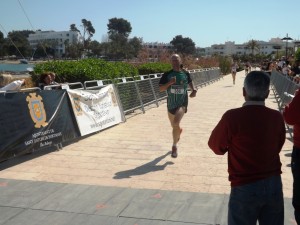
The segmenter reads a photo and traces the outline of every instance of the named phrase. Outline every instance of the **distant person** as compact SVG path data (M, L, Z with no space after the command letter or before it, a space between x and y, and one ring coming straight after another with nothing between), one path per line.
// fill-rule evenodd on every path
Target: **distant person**
M56 74L53 72L48 72L51 77L51 85L56 85L60 84L55 81L56 77Z
M286 59L285 56L282 56L278 63L277 64L277 70L280 71L282 70L284 62L285 63L286 63Z
M261 71L267 71L268 63L268 62L269 61L265 60L261 63L260 67Z
M293 75L293 77L297 75L300 75L300 60L296 60L293 64L290 70L291 71L290 73L292 77Z
M40 81L39 86L43 91L45 88L45 86L58 85L60 84L55 81L56 75L54 72L45 72L40 75ZM60 85L55 87L51 89L61 89Z
M293 195L292 202L294 209L294 213L296 222L300 225L300 115L300 91L298 90L297 90L294 97L290 103L284 108L283 115L284 118L286 123L290 125L293 125L293 148L291 160L291 168L293 176Z
M189 73L181 68L181 59L178 54L174 54L171 56L172 70L169 71L163 74L160 80L159 85L159 89L161 92L166 91L168 95L167 99L167 103L168 115L172 128L173 142L171 154L172 158L176 158L178 154L177 149L177 144L180 138L182 132L182 128L180 126L180 122L184 115L187 111L188 101L188 94L187 89L189 85L192 91L189 97L195 97L197 92L192 81Z
M248 66L248 72L249 74L252 70L252 67L250 62L247 62Z
M271 61L270 61L267 63L266 70L265 72L270 75L271 75L273 70L274 70L274 63Z
M269 96L270 78L265 72L257 71L252 71L246 77L244 81L243 94L245 101L242 107L228 110L223 116L212 132L209 139L208 144L215 154L219 155L223 155L227 153L229 180L231 183L231 190L228 208L228 225L256 225L258 220L260 225L284 225L284 207L281 174L281 164L279 154L285 141L285 126L281 112L265 107L265 99Z
M246 62L245 65L245 75L247 75L250 71L251 73L251 67L249 62Z
M25 79L15 80L13 80L12 76L7 74L1 74L0 77L0 91L16 91L20 90L23 85L25 85Z
M52 81L52 79L51 75L47 72L43 73L40 75L40 81L39 86L43 91L46 85L47 86L51 85Z
M231 71L233 82L233 84L235 84L237 69L239 68L237 63L238 62L234 61L231 66Z
M293 77L293 81L297 84L299 84L300 82L300 75L296 75Z
M282 74L288 77L291 73L290 66L289 65L289 61L286 62L288 63L283 63L282 69L281 70Z

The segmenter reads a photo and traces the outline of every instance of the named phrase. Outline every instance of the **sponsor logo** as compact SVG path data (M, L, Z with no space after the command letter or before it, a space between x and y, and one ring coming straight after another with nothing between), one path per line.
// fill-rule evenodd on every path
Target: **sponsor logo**
M83 113L83 111L80 104L80 95L74 94L73 93L72 97L74 109L74 111L77 116L81 116Z
M35 128L39 128L47 126L48 124L46 121L46 114L43 102L42 103L42 98L41 96L36 94L37 93L29 93L29 96L27 96L26 101L28 102L28 106L30 114L32 120L35 124Z

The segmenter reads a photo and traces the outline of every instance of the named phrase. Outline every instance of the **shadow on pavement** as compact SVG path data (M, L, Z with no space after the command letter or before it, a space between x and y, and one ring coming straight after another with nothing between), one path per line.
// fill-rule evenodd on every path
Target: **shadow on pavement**
M169 152L147 163L137 167L133 169L117 172L113 178L115 179L119 179L130 178L133 176L135 176L145 174L151 172L159 171L164 170L167 165L173 165L174 163L170 161L166 162L162 165L157 165L157 163L158 163L168 155L171 153Z

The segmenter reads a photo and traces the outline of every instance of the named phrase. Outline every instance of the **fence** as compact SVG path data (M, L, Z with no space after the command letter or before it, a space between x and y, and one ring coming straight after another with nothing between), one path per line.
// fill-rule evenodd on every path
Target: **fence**
M145 113L145 106L149 105L154 104L158 107L160 101L166 98L167 96L166 92L159 92L159 81L163 73L158 73L154 74L141 75L137 77L128 77L118 78L114 80L93 80L84 82L84 84L79 83L75 83L65 84L63 88L66 89L75 89L75 84L78 89L83 89L87 90L100 89L108 84L115 83L122 106L125 114L132 112L138 109ZM220 69L216 67L214 68L204 69L190 70L191 77L196 87L200 87L205 86L221 78ZM45 90L51 90L57 88L57 85L45 86Z
M271 75L272 88L277 102L279 107L279 110L282 111L284 107L284 105L290 102L292 97L295 92L300 86L300 85L293 81L290 77L286 76L279 72L274 70Z
M121 78L117 80L122 82L115 83L125 115L137 109L141 109L144 114L145 110L145 106L152 104L156 104L157 107L160 101L166 98L167 96L166 92L159 92L159 82L162 75L161 73L156 74L140 75L135 81L131 78ZM220 68L211 68L209 69L203 69L193 70L189 71L192 79L196 87L201 87L207 85L212 82L214 82L222 78L220 74ZM89 89L99 89L108 84L112 82L108 80L95 80L93 81L88 81L84 82L84 88L88 90Z
M82 89L83 91L84 87L83 84L80 82L76 82L72 83L68 83L60 84L48 85L44 87L44 90L54 90L59 88L64 89Z
M156 74L152 74L142 75L135 77L128 77L118 78L114 80L95 80L87 81L83 84L79 82L51 85L45 86L43 90L68 89L72 89L91 90L100 89L109 84L114 83L117 89L118 94L121 102L124 113L127 114L137 109L141 110L144 114L146 105L154 104L158 107L160 101L166 98L167 96L166 92L159 92L159 83L162 73L158 73ZM208 85L209 83L214 82L222 78L220 68L214 67L215 68L203 69L191 70L189 71L194 84L197 88ZM21 89L22 92L26 91L31 92L41 90L38 88ZM9 92L3 92L4 94Z
M293 95L295 92L300 86L300 85L293 81L290 77L286 76L279 72L274 70L271 74L271 79L272 87L279 109L281 113L284 108L284 106L290 102L294 96ZM292 127L286 124L287 129L291 138L293 137L292 128Z

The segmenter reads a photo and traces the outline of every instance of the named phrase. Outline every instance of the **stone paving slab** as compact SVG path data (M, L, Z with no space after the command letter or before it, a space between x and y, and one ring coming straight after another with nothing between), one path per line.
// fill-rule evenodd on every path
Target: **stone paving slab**
M139 189L73 184L61 184L37 181L28 181L0 179L1 184L5 182L8 185L0 187L1 196L7 196L0 198L0 224L3 225L44 225L93 224L134 225L159 224L163 225L170 224L227 224L227 209L229 195L225 194L214 194L176 191L168 191L153 189ZM285 224L293 224L293 212L290 198L285 200ZM7 195L9 193L16 193L16 196ZM33 199L29 204L27 201L28 199ZM15 199L12 205L10 199ZM38 197L40 201L33 201L37 199ZM28 203L24 205L24 200Z
M39 202L47 196L57 191L61 187L65 184L55 183L48 183L29 181L25 182L21 180L14 180L0 179L1 184L0 189L0 201L3 205L12 207L25 208L31 208L35 204Z

